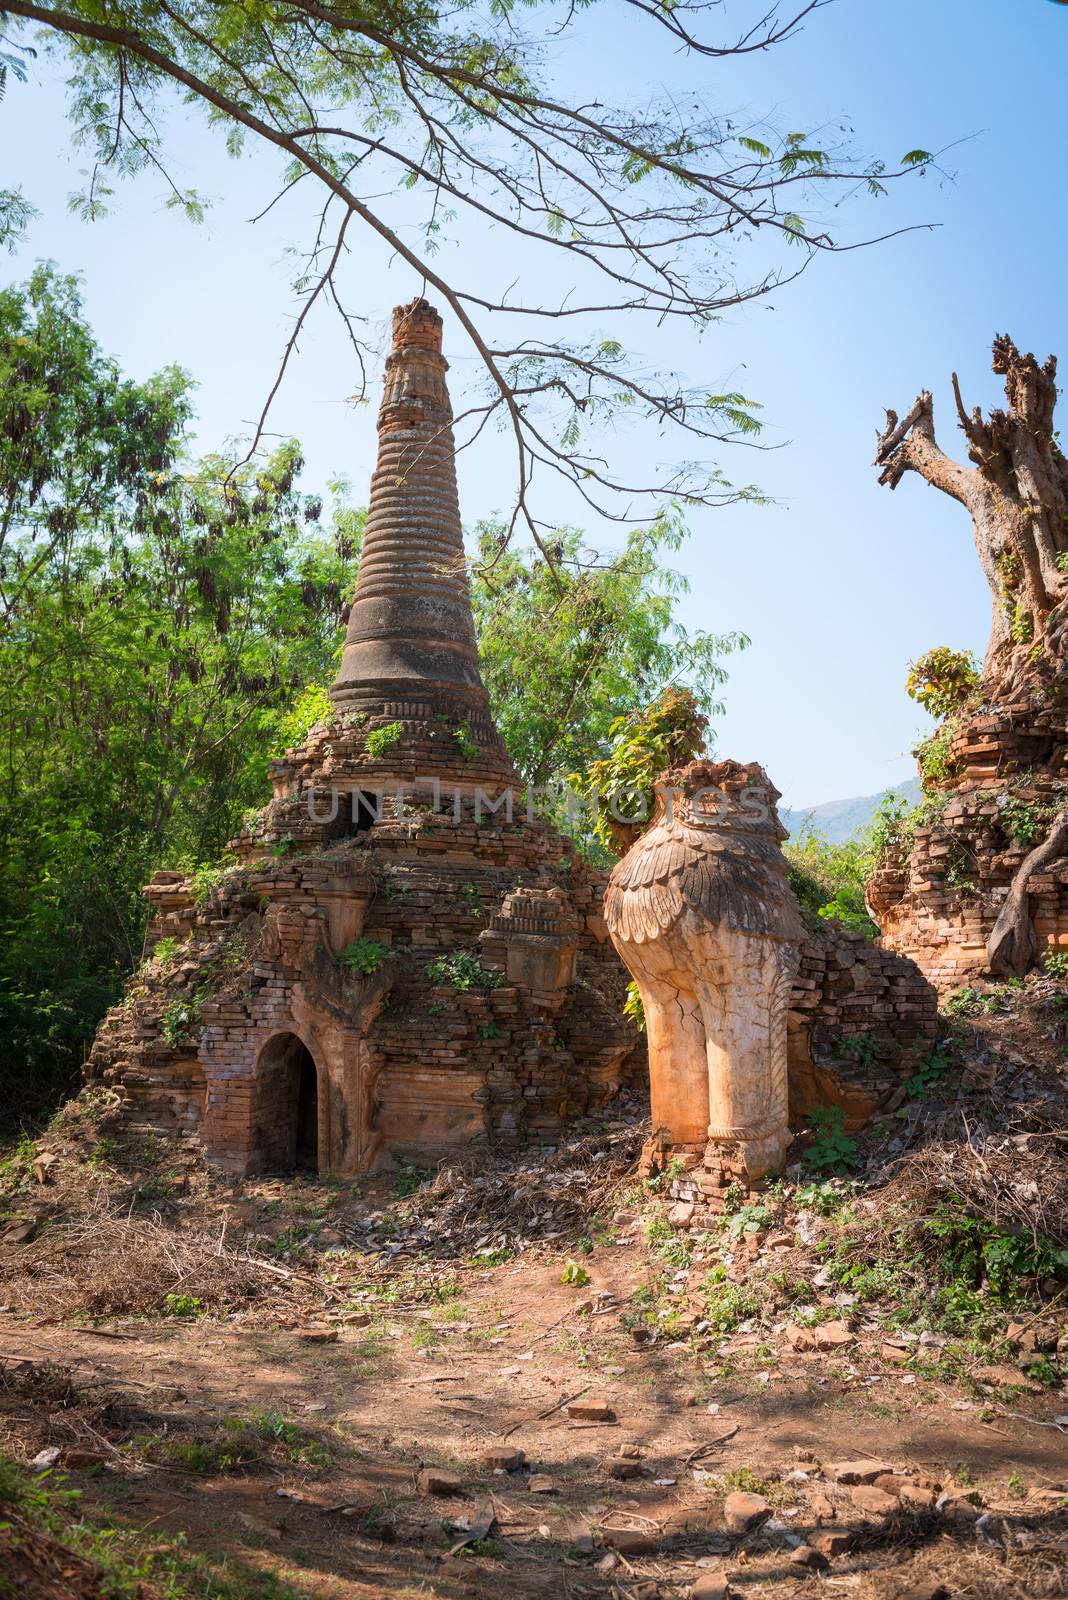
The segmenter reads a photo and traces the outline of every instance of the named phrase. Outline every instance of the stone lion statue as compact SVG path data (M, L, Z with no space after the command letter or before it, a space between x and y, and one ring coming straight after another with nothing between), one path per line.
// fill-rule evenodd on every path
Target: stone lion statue
M804 930L779 843L786 835L774 807L779 794L759 764L701 761L670 771L657 783L653 820L612 872L605 899L605 918L616 949L637 983L644 1006L648 1035L653 1131L666 1134L672 1146L698 1152L714 1141L727 1168L753 1179L779 1166L788 1146L787 1013Z

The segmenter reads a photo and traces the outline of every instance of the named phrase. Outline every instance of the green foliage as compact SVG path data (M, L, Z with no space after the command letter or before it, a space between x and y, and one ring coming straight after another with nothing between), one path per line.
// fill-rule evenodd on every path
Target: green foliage
M636 981L631 980L627 988L623 1011L624 1016L631 1022L639 1033L645 1033L647 1025L642 997Z
M201 1018L201 1006L198 1001L181 997L170 1001L161 1013L160 1024L161 1034L166 1043L174 1049L192 1041Z
M480 748L472 733L468 724L464 722L456 725L452 730L452 736L465 762L470 762L476 759L480 753Z
M959 772L958 765L951 756L951 745L956 732L956 723L951 719L938 728L915 748L913 753L917 760L922 784L925 792L931 793L951 784Z
M1020 1278L1048 1278L1068 1275L1068 1250L1059 1249L1040 1236L1024 1232L1008 1233L990 1219L969 1214L957 1205L945 1202L923 1224L924 1231L936 1241L947 1271L953 1277L979 1286L985 1278L996 1298L1010 1300L1018 1290Z
M167 936L158 940L152 952L152 958L162 966L169 966L181 950L181 943L175 936Z
M568 1261L561 1276L561 1282L570 1286L586 1286L590 1281L590 1274L586 1268L573 1261Z
M370 732L366 739L366 752L373 759L378 759L387 754L399 744L403 734L403 726L400 722L394 721Z
M985 1014L995 1014L1002 1009L1002 996L993 991L983 991L971 986L962 986L947 993L942 1000L940 1008L945 1015L955 1018L975 1016Z
M573 772L586 773L594 761L605 755L619 720L638 706L656 704L664 690L681 682L692 686L698 712L711 718L722 713L721 693L726 677L721 658L749 644L745 635L688 631L677 618L678 603L688 590L688 581L666 563L685 541L686 528L677 514L665 514L648 527L631 532L622 551L601 553L585 547L582 532L566 528L557 534L552 568L540 553L502 546L503 527L479 524L479 560L473 571L472 591L482 670L504 740L525 782L539 786L564 781Z
M476 955L457 949L436 957L427 964L425 971L433 984L439 986L450 986L462 993L475 988L490 989L501 986L505 981L505 974L497 970L484 967Z
M655 780L665 771L693 759L704 747L707 724L694 691L675 687L665 689L653 704L615 720L608 729L612 747L606 756L592 762L585 773L572 773L569 782L592 809L594 835L608 853L619 853L621 819L633 818L642 824L651 818Z
M392 956L392 950L368 938L361 937L350 942L337 957L337 964L344 969L368 976L377 972L383 962Z
M822 1107L812 1111L808 1120L814 1135L807 1147L802 1158L804 1165L814 1171L837 1173L847 1170L855 1161L858 1145L845 1131L845 1115L838 1107Z
M1002 800L999 807L1001 824L1005 831L1016 844L1031 846L1041 835L1058 810L1055 804L1043 804L1030 800L1025 800L1020 792L1009 792Z
M865 884L871 870L871 851L866 839L856 839L838 843L830 842L806 820L796 835L786 842L784 850L787 859L790 886L803 908L826 920L835 920L873 940L878 930L866 910Z
M925 1098L930 1088L942 1079L950 1065L949 1056L942 1050L936 1048L925 1055L918 1064L916 1072L905 1081L904 1088L911 1098Z
M737 1239L750 1235L756 1235L770 1227L776 1218L773 1208L764 1201L741 1204L726 1221L727 1231L731 1237Z
M971 653L952 650L946 647L936 647L910 665L905 691L937 719L942 719L958 712L965 703L975 695L979 682L979 664Z
M279 717L275 737L274 755L279 758L289 749L301 746L315 726L329 723L334 713L328 689L320 683L310 683L298 694L288 711Z
M832 1216L848 1204L852 1196L852 1189L834 1180L824 1180L799 1187L795 1192L794 1200L799 1209L811 1209L824 1216Z
M705 1317L715 1331L719 1333L731 1333L743 1322L760 1315L763 1309L763 1301L756 1288L747 1284L734 1284L721 1280L714 1270L706 1275L704 1287L707 1298Z
M832 1053L836 1059L853 1061L865 1073L869 1075L873 1073L878 1063L879 1053L878 1041L869 1032L839 1037L833 1044Z
M1043 969L1050 978L1061 979L1068 978L1068 951L1048 951L1043 955L1042 962Z
M215 861L249 805L267 792L267 759L299 685L324 678L334 662L351 539L308 530L306 501L295 490L301 456L292 442L244 468L218 456L194 463L185 457L191 384L176 367L135 384L101 353L85 320L76 281L40 266L25 285L0 290L0 727L6 759L0 805L0 1075L4 1118L15 1123L41 1115L73 1081L100 1016L140 956L146 910L140 889L156 867Z
M166 1535L156 1526L148 1537L141 1518L126 1526L117 1510L98 1521L83 1501L80 1492L57 1483L51 1474L29 1477L5 1456L0 1456L0 1512L14 1513L55 1540L61 1550L68 1550L101 1569L96 1592L109 1600L142 1600L147 1593L165 1600L301 1600L297 1590L254 1565L246 1567L231 1552L223 1559L189 1551L184 1533ZM196 1441L185 1441L190 1456L197 1457ZM207 1470L206 1464L194 1470Z
M164 1299L164 1314L176 1318L196 1318L203 1312L202 1302L198 1297L186 1294L168 1293Z

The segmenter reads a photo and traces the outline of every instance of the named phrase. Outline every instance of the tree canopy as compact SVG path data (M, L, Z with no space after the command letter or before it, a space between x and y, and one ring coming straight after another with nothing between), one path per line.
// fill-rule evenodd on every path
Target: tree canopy
M717 110L706 88L675 85L644 103L618 103L596 73L597 41L624 22L652 54L665 40L701 81L728 59L783 47L826 1L798 0L786 11L755 6L739 37L715 39L720 8L706 0L553 3L549 0L467 0L447 9L418 0L4 0L0 13L10 62L36 32L65 56L76 139L92 160L87 186L75 203L88 219L105 211L114 177L148 168L159 173L169 203L198 219L207 201L173 174L163 117L178 98L205 111L235 156L252 140L279 152L281 198L299 186L317 188L322 210L297 283L301 303L282 370L316 301L335 304L363 366L360 322L345 310L336 269L357 236L376 237L449 305L480 360L486 385L466 400L460 418L469 438L499 419L515 446L517 489L513 517L545 548L534 488L555 472L600 512L641 522L655 514L664 495L715 506L752 491L731 485L710 452L727 441L752 442L760 424L746 395L652 368L627 342L643 322L652 338L666 322L700 333L730 308L766 295L822 254L857 242L839 235L841 190L881 193L892 174L883 161L858 157L846 144ZM612 420L648 418L676 442L660 452L664 467L636 468L606 456ZM902 157L897 175L932 159L918 148ZM440 243L457 234L466 244L445 266Z
M283 721L300 685L330 670L358 527L344 510L331 531L318 529L320 501L298 494L299 450L291 441L254 469L215 456L196 464L184 458L191 383L174 367L141 385L124 378L98 348L84 318L75 281L40 267L26 287L0 293L0 1031L23 1108L68 1079L102 1010L139 954L145 912L139 889L154 867L211 858L222 849L245 808L262 798L267 758L279 745Z

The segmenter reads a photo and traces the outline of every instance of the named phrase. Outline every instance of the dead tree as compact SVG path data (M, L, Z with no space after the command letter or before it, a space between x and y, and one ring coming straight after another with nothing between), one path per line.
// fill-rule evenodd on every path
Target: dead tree
M878 480L894 489L908 470L918 472L928 483L957 499L971 514L977 552L992 593L992 629L982 671L982 688L987 701L1012 697L1028 684L1048 679L1061 663L1068 619L1068 466L1054 435L1056 359L1052 354L1041 367L1033 354L1022 355L1008 335L998 335L993 342L993 371L1004 376L1008 408L993 410L985 421L979 408L966 411L955 372L952 381L960 425L966 437L971 468L948 457L936 442L931 392L923 391L903 420L888 410L886 428L879 437L875 464L883 469Z

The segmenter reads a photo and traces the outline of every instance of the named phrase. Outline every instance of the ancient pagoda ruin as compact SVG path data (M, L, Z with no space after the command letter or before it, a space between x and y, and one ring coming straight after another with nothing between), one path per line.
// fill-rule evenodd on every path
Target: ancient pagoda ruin
M240 1173L302 1169L354 1174L398 1159L426 1164L459 1147L554 1145L572 1120L606 1105L624 1082L646 1085L646 1040L623 1015L628 975L611 942L603 908L609 880L532 808L501 740L480 675L463 546L440 317L423 299L395 311L365 537L331 717L270 767L275 796L231 846L236 863L215 875L158 871L145 891L152 907L143 964L101 1026L87 1065L88 1080L111 1088L122 1123L194 1140L208 1157ZM711 894L702 899L653 824L615 873L617 891L636 861L652 862L632 877L629 913L612 908L615 941L641 981L663 953L675 989L689 998L690 1036L648 992L654 1060L654 1141L695 1163L710 1142L708 1181L720 1183L724 1161L750 1176L781 1162L790 1136L814 1105L836 1104L856 1126L898 1091L937 1028L932 992L912 964L832 925L804 926L787 885L771 786L765 833L723 852ZM689 908L681 924L657 922L661 951L620 931L678 891ZM755 848L761 850L764 929L721 918L722 908L753 895ZM700 880L725 842L694 812L686 845ZM686 797L697 781L687 772L667 775ZM768 1047L758 1061L746 1041L761 1028ZM719 779L761 772L724 762ZM748 1031L731 1042L730 1025L746 1016Z
M936 438L932 396L924 390L903 419L889 411L876 456L881 482L893 489L910 471L959 502L971 516L976 549L991 592L991 634L980 672L962 670L963 655L940 646L912 667L934 694L931 707L945 720L917 752L926 798L914 818L889 836L883 860L867 890L885 945L909 955L942 990L981 978L1018 976L1068 950L1068 466L1055 427L1056 357L1040 363L1002 334L993 341L993 371L1005 380L1006 406L989 412L965 408L955 374L953 384L958 420L972 465L966 466L943 451Z
M441 319L424 300L396 310L379 421L379 448L356 590L329 722L271 766L275 798L232 846L239 863L207 888L190 874L158 871L146 891L154 912L148 934L149 958L99 1032L87 1071L119 1092L125 1122L196 1135L205 1154L239 1172L311 1168L355 1174L393 1156L422 1160L480 1139L506 1146L557 1141L567 1121L611 1098L642 1041L621 1014L627 976L613 953L601 915L602 875L586 868L568 840L533 814L496 728L479 671L459 512Z

